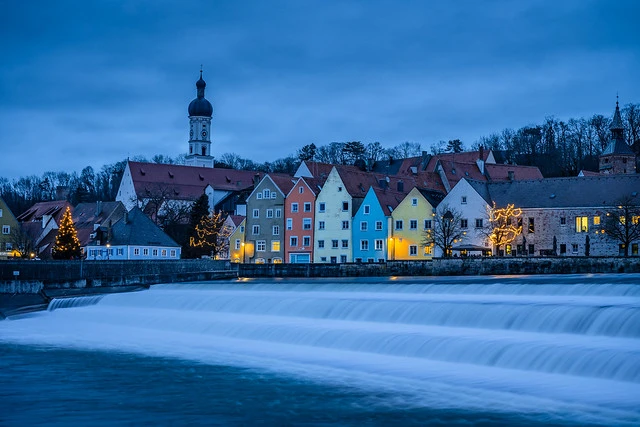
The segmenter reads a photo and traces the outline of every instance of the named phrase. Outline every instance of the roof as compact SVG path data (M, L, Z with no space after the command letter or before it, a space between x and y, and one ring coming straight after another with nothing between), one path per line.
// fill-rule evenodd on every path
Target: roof
M446 194L442 191L439 191L428 189L419 188L418 190L426 200L430 203L432 207L437 207L441 201L445 198Z
M404 199L409 192L404 192L392 191L388 189L374 188L375 193L383 211L386 216L390 216L393 211Z
M234 225L236 227L240 226L241 222L245 220L246 216L238 215L230 215L228 216Z
M613 139L607 146L602 153L603 156L608 155L625 155L636 156L632 149L628 146L624 140L618 139Z
M537 166L524 166L516 165L494 164L486 164L485 167L489 181L507 181L512 179L509 175L509 172L513 172L513 179L516 180L526 180L543 179L543 175Z
M70 203L65 200L41 202L35 204L17 217L17 220L21 222L34 221L42 221L43 216L47 215L51 215L58 224L68 206L73 212L73 208Z
M148 192L166 191L172 194L172 199L185 200L193 200L202 195L206 186L211 185L215 190L232 191L240 191L252 187L254 177L262 178L265 174L260 172L217 168L210 168L168 164L147 163L128 161L136 194L141 197L146 197Z
M131 211L112 226L110 243L113 245L129 245L152 246L179 247L177 243L166 234L148 217L138 208L134 207Z
M285 197L290 191L294 187L295 179L291 176L283 174L269 173L268 175L277 187L278 187Z
M91 234L95 232L95 225L107 226L115 223L123 217L126 212L126 208L122 202L96 202L92 203L81 203L76 206L73 213L73 219L79 241L81 242L81 246L85 246L90 243L92 239Z
M497 206L505 206L509 203L521 208L566 208L589 207L607 207L616 206L623 197L630 196L635 198L640 205L640 174L614 175L603 175L595 177L548 178L548 179L485 183L476 181L468 181L489 204L494 200Z
M614 112L614 116L610 125L610 130L623 130L624 126L621 117L618 100L616 100L616 107Z
M331 171L334 165L326 163L309 161L303 161L297 172L303 173L301 172L307 172L302 170L304 165L311 175L316 178L320 178L324 177L325 179ZM306 176L305 174L300 176ZM298 174L295 175L298 176Z
M600 173L598 172L586 170L585 171L584 169L579 172L578 177L593 176L600 176Z

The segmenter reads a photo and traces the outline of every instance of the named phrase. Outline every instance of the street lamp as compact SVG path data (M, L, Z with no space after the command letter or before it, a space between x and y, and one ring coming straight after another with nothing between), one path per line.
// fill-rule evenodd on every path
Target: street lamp
M110 243L108 243L106 244L107 252L107 260L110 260L110 245L111 247Z
M245 243L243 242L241 243L242 249L242 263L245 263L245 254L246 250L245 247Z

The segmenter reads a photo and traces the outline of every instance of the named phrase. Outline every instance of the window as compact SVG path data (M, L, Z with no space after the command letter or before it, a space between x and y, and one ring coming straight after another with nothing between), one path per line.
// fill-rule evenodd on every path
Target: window
M304 218L303 221L303 229L306 230L310 230L311 228L311 218Z
M560 225L566 225L566 217L560 217Z
M636 256L639 254L639 246L637 243L633 243L631 246L631 255Z
M266 189L264 190L263 191L263 195L264 199L269 199L270 197L270 190Z
M342 186L339 186L337 190L338 192L342 192L343 188Z
M4 210L0 209L0 217L4 216L3 215L3 211Z
M349 209L349 203L347 202L342 202L342 211L348 211Z
M535 249L533 244L529 244L528 247L528 252L530 255L534 255L535 253Z
M337 249L338 247L338 241L337 239L333 239L332 242L332 248Z
M403 230L403 220L396 220L395 223L395 230Z
M310 236L303 236L303 246L306 247L310 246Z
M263 194L261 193L257 193L256 196L257 199L262 199L263 197L262 198Z
M279 235L279 227L278 225L274 225L273 227L272 225L272 235L277 236Z
M360 230L363 231L367 231L368 229L368 222L366 221L361 221L360 226Z
M271 195L271 199L276 199L277 195L276 192L272 191L270 195Z
M311 203L309 202L305 202L304 205L304 212L311 212Z
M292 218L287 218L286 221L286 229L288 230L292 230Z
M340 258L340 262L342 263L346 263L347 261L347 256L345 255L341 255Z
M318 229L321 230L325 230L325 221L319 221L318 224Z
M140 249L138 248L134 248L134 256L139 256L140 254Z
M275 240L271 241L271 251L274 252L279 252L280 250L280 241L278 240Z
M275 212L275 217L277 218L281 218L282 216L282 210L280 209L276 209Z
M143 248L143 254L144 256L148 256L149 254L149 249L147 248Z
M337 263L337 257L335 256L331 256L330 258L330 262L334 264Z
M2 228L2 234L6 235L10 234L10 229L11 229L9 225L3 225Z
M155 257L159 256L158 255L158 249L153 249L152 254Z
M347 239L343 239L342 241L341 239L341 247L343 248L347 248L349 247L349 243Z
M523 226L523 220L521 217L517 219L517 226L518 228L522 228Z
M383 240L381 239L376 239L375 242L375 249L376 251L380 251L383 250Z
M368 251L369 249L369 241L367 240L361 240L360 243L360 250L363 251Z
M413 206L417 206L418 199L416 198L412 198L411 201L411 205Z
M121 256L124 255L124 248L117 248L117 255ZM157 256L157 249L154 249L154 256Z
M305 187L301 186L299 188L299 194L303 194L304 192L304 188Z
M600 216L594 216L593 219L593 225L595 226L600 225Z
M381 226L383 225L382 221L376 221L375 226L375 230L377 231L381 231L383 227Z
M482 218L478 218L476 219L475 220L475 228L482 228L483 226L483 220Z
M170 252L170 257L176 257L176 253L177 254L175 249L172 249Z
M297 213L298 211L298 203L292 203L291 206L291 212L293 213Z
M431 255L433 250L432 246L426 246L424 249L424 254L427 255Z
M409 255L412 256L417 256L417 245L410 245L409 248Z
M240 232L243 233L244 233L245 229L245 228L244 226L240 226Z
M166 249L162 249L161 251L161 255L162 257L166 257L167 255L167 251Z
M344 230L349 229L349 221L342 221L342 229Z
M467 202L467 198L466 196L462 196L461 198L461 202L462 204L466 204Z
M318 204L318 208L319 212L325 212L326 208L326 204L325 202L321 202Z
M239 250L241 246L241 242L240 239L236 239L235 242L235 250Z
M323 240L318 240L318 247L319 249L323 249L325 246L325 241Z
M417 230L417 226L418 222L416 219L411 219L410 222L410 230Z
M461 219L460 222L460 227L464 229L468 228L468 220L466 219Z
M298 245L298 237L296 236L291 236L290 239L290 246L295 247L299 246Z
M326 262L327 261L327 257L321 257L320 260L321 258L321 262Z
M253 218L259 218L259 209L253 209Z
M7 251L11 251L13 248L13 244L9 242L6 242L5 245L5 250Z
M273 213L274 215L273 209L267 209L266 212L266 218L273 218Z
M528 220L528 232L530 233L534 233L535 229L534 218L532 217L531 216Z
M575 224L575 229L576 233L587 232L588 232L588 217L584 216L580 217L576 217Z
M265 252L266 250L266 241L264 240L260 240L256 241L256 251L261 252Z
M260 226L258 225L253 225L252 230L252 234L254 235L258 235L260 232Z
M578 245L576 244L572 244L572 253L577 254L578 250Z
M560 244L560 254L566 254L567 248L566 244Z
M366 214L370 214L370 205L364 205L363 209L363 213Z

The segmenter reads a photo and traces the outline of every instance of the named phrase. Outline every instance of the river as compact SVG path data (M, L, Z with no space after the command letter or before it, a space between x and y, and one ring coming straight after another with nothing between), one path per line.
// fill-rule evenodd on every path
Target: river
M243 280L157 285L146 291L52 301L48 311L12 317L0 323L0 425L206 424L211 425L470 425L640 425L640 275L567 275L553 276Z

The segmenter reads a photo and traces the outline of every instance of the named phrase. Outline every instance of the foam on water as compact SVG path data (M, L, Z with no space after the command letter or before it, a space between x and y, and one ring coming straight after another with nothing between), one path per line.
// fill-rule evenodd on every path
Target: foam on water
M155 286L149 291L52 302L49 312L29 318L0 322L0 341L72 348L130 352L202 361L207 363L258 368L333 383L397 392L407 403L441 408L486 409L524 413L543 410L555 418L609 424L640 423L640 284L639 275L615 276L552 276L528 278L407 279L393 281L384 279L277 281L243 281Z

